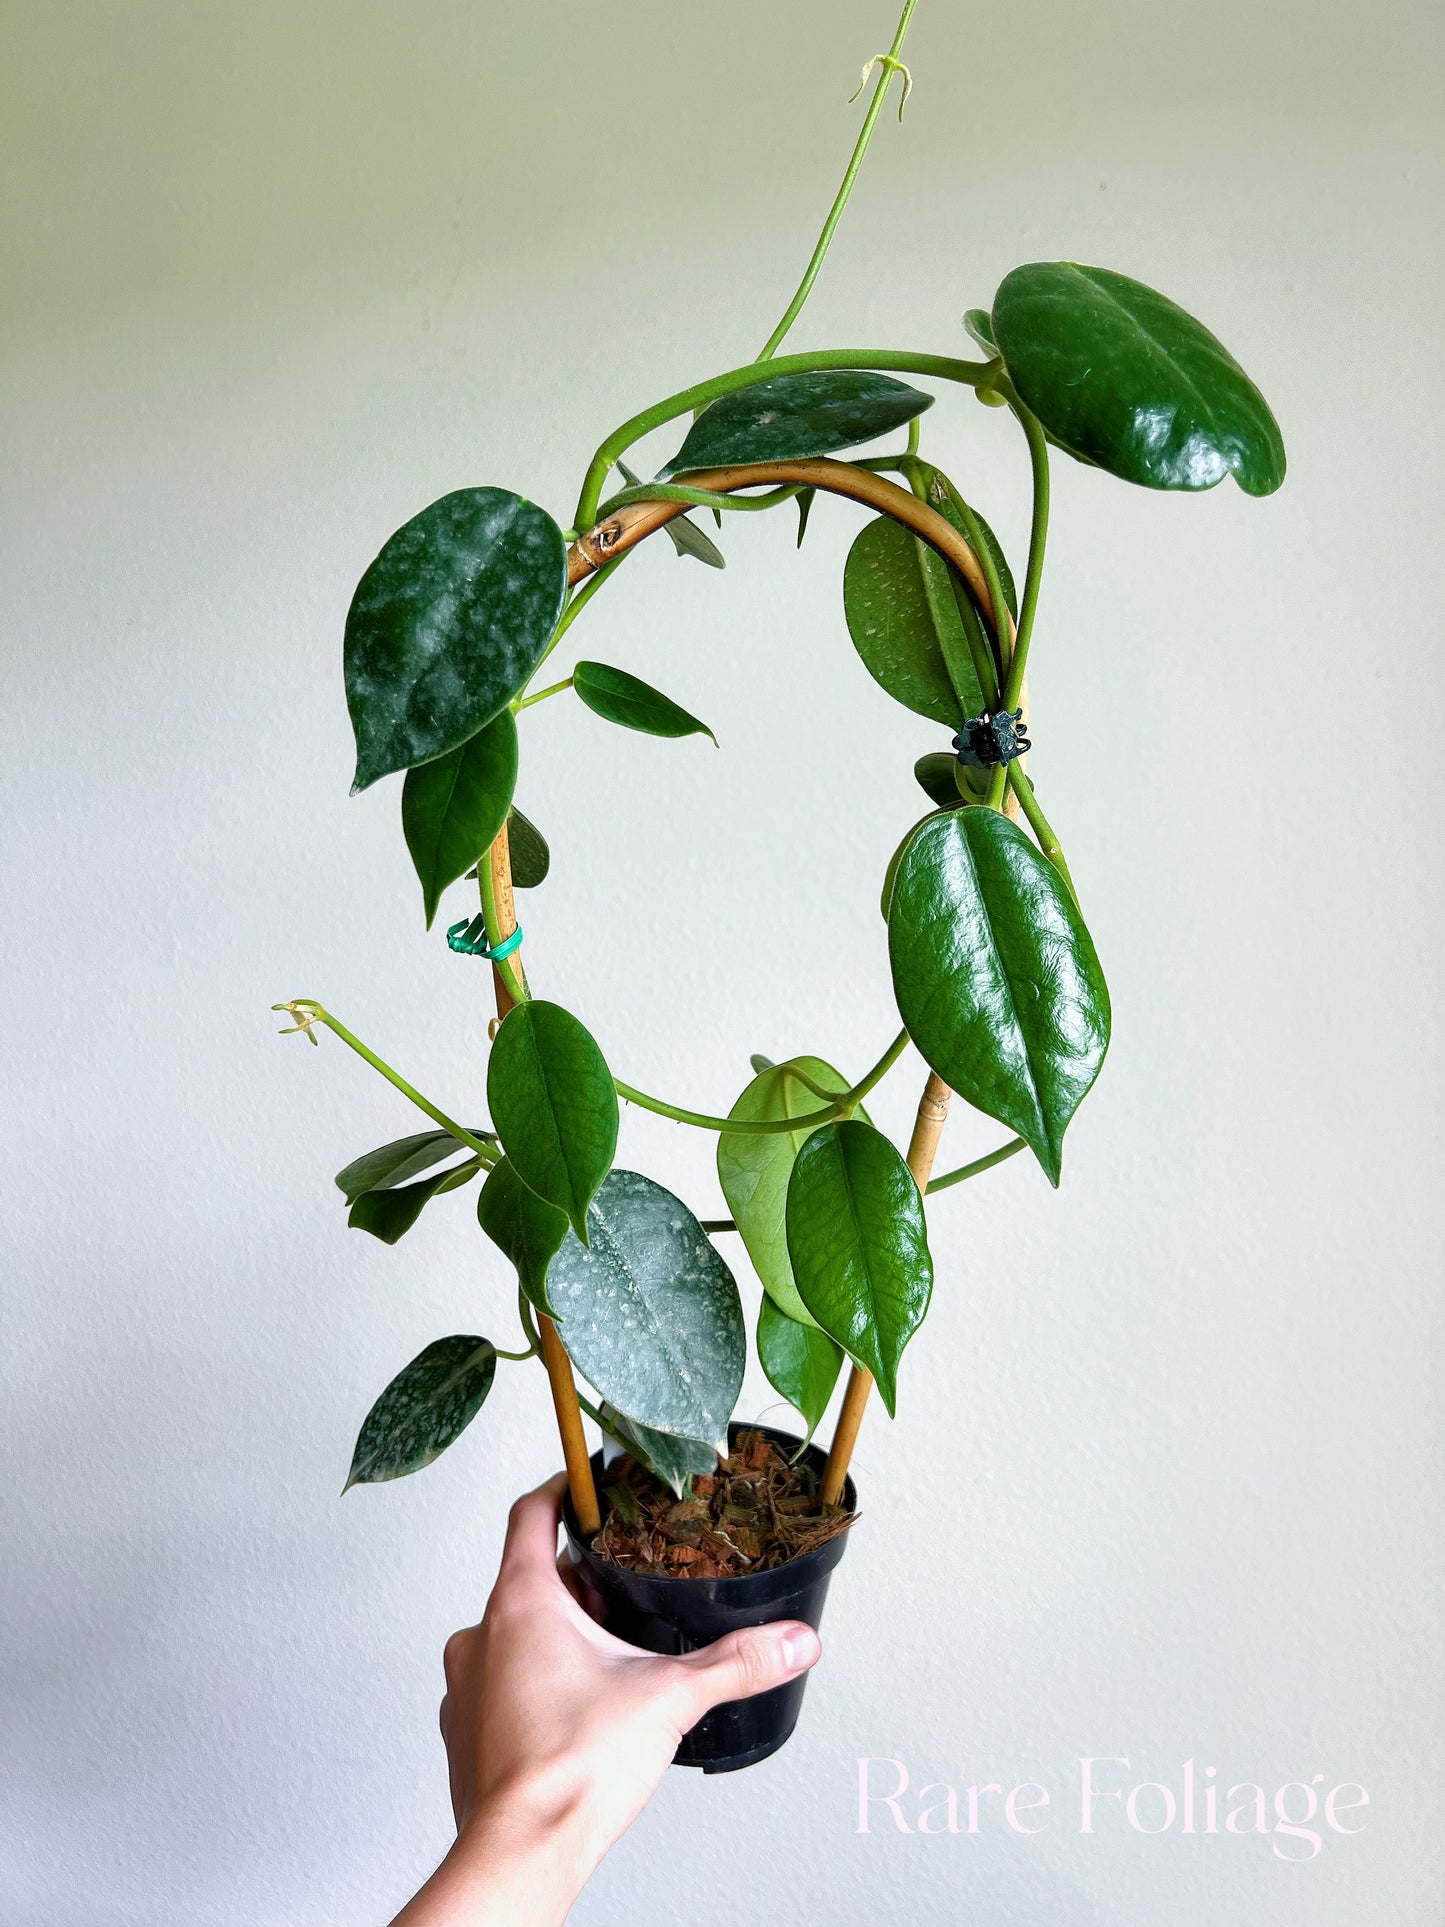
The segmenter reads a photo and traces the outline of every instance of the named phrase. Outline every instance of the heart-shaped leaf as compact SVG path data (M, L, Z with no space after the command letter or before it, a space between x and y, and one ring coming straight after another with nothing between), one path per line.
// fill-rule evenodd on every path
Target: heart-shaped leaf
M354 1160L336 1175L335 1182L350 1205L364 1192L399 1186L447 1158L468 1148L448 1131L432 1130L393 1141ZM491 1132L473 1129L471 1136L490 1140Z
M595 713L614 724L654 736L678 738L699 732L710 736L716 745L716 739L709 727L650 685L625 671L599 662L578 661L573 676L573 686L584 704Z
M788 1316L765 1294L761 1300L756 1340L758 1356L764 1372L774 1389L803 1415L810 1439L824 1415L841 1369L843 1353L833 1340L813 1323L804 1324Z
M828 370L767 378L715 400L696 418L679 452L661 472L660 480L687 470L744 463L802 459L829 454L868 441L906 423L931 406L933 398L889 377L865 371Z
M509 1160L504 1157L489 1173L478 1196L478 1219L482 1229L516 1268L520 1285L527 1298L544 1316L559 1318L547 1295L547 1274L551 1262L569 1231L566 1213L543 1200L524 1183Z
M460 746L499 713L526 683L551 638L566 592L566 548L560 529L541 508L504 489L473 487L444 496L395 533L362 578L347 615L345 642L345 682L358 755L353 794L394 771L417 766Z
M348 1215L348 1227L365 1230L387 1244L395 1244L414 1224L425 1206L433 1197L458 1188L471 1180L480 1167L480 1160L473 1156L462 1164L412 1184L367 1190L357 1196Z
M844 568L844 609L851 640L869 673L891 696L911 710L955 730L988 706L976 672L946 562L932 549L891 517L881 516L865 526L852 545Z
M1287 462L1279 427L1261 393L1219 341L1175 303L1138 281L1108 270L1064 262L1041 262L1014 269L1001 283L992 308L993 329L1017 394L1061 447L1125 480L1157 489L1197 490L1212 487L1232 472L1245 492L1264 496L1281 486Z
M926 1313L932 1288L932 1271L921 1197L907 1165L891 1142L867 1123L854 1119L822 1126L811 1135L797 1156L789 1183L786 1212L788 1250L798 1291L817 1324L875 1378L889 1416L895 1414L897 1368L904 1348Z
M656 1431L628 1418L605 1402L601 1412L609 1427L635 1458L681 1498L690 1480L696 1476L717 1470L718 1456L716 1449L705 1441L684 1438Z
M520 889L535 888L544 881L550 869L550 850L542 834L520 811L513 807L508 818L509 846L513 885Z
M407 772L403 787L402 816L405 839L423 889L426 926L430 929L443 891L481 860L507 819L518 768L517 729L512 711L505 707L492 721L455 750Z
M587 1208L612 1163L618 1133L618 1104L612 1075L596 1042L580 1021L556 1003L534 1000L513 1008L499 1028L488 1063L487 1092L493 1123L505 1151L523 1182L544 1200L565 1212L575 1231L586 1241Z
M940 1078L978 1108L1007 1125L1030 1144L1052 1184L1058 1185L1064 1130L1097 1075L1107 1049L1110 1021L1109 998L1092 940L1060 875L1018 827L995 810L968 806L925 819L904 852L895 881L889 919L890 957L898 1007L914 1043Z
M767 1295L790 1318L808 1324L814 1323L796 1288L789 1263L784 1217L789 1176L797 1153L816 1124L805 1123L796 1131L752 1135L724 1133L718 1139L717 1166L720 1184L745 1247ZM820 1112L826 1103L793 1073L799 1071L829 1092L844 1093L850 1085L833 1067L815 1056L803 1055L774 1066L754 1056L755 1076L728 1112L732 1119L749 1122L768 1121Z
M459 1334L433 1342L393 1379L372 1407L360 1430L344 1492L355 1484L381 1482L407 1475L433 1462L465 1429L488 1395L495 1376L497 1350L486 1338Z
M559 1331L573 1364L604 1398L640 1425L726 1449L726 1428L741 1387L746 1355L746 1336L738 1290L728 1267L689 1209L670 1192L638 1173L616 1169L607 1176L589 1212L589 1247L569 1233L550 1268L548 1290L562 1320Z

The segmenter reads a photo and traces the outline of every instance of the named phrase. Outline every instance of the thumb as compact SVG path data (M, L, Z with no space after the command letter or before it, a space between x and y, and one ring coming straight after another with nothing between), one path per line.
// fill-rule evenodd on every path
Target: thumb
M674 1660L677 1688L687 1726L694 1724L712 1707L724 1701L749 1697L781 1685L811 1668L822 1654L818 1633L805 1622L784 1621L738 1630L708 1646Z

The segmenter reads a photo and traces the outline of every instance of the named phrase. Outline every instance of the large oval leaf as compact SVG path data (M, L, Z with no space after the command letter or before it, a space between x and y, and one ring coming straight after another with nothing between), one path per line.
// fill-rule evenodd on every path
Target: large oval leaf
M550 1264L568 1233L567 1214L537 1195L521 1179L509 1159L503 1158L489 1173L479 1194L477 1210L480 1227L516 1267L519 1283L528 1300L547 1317L559 1318L547 1294L547 1277Z
M517 1006L504 1019L492 1047L487 1076L487 1092L493 1123L508 1158L525 1184L547 1202L564 1211L579 1236L586 1240L587 1208L612 1163L618 1131L618 1104L612 1076L597 1044L581 1022L556 1003L536 1000Z
M507 820L518 767L518 744L515 717L506 707L489 724L454 750L408 772L403 786L402 813L404 835L422 886L427 929L431 927L443 891L481 860Z
M852 544L844 569L844 608L851 640L869 673L889 694L909 709L957 731L966 717L979 714L988 706L978 681L946 562L931 548L890 517L882 516L865 526Z
M608 1175L589 1211L589 1247L569 1234L549 1269L549 1293L561 1317L559 1332L575 1366L606 1400L641 1425L726 1449L726 1428L741 1387L747 1351L741 1302L730 1270L686 1205L662 1187L637 1173L616 1169Z
M444 496L395 533L362 578L347 614L344 681L358 749L353 794L392 772L422 764L459 746L497 715L525 684L550 640L566 593L566 547L559 527L542 509L507 490L475 487Z
M1160 489L1195 490L1213 487L1231 471L1246 492L1262 496L1280 487L1287 463L1279 427L1259 390L1218 340L1175 303L1138 281L1111 271L1067 262L1042 262L1019 267L1004 278L991 311L994 330L1017 394L1057 442L1072 453L1130 482Z
M796 1131L753 1135L722 1133L718 1139L717 1166L720 1184L746 1249L767 1294L786 1316L808 1325L814 1322L798 1293L788 1258L785 1219L788 1182L797 1153L815 1125L805 1124ZM771 1121L822 1110L824 1102L792 1073L800 1071L828 1092L844 1093L850 1083L830 1065L815 1056L801 1055L777 1066L754 1057L758 1072L733 1105L728 1116L743 1122Z
M905 850L896 875L889 917L890 958L899 1010L914 1042L939 1077L978 1108L1006 1124L1030 1144L1052 1184L1058 1185L1064 1130L1098 1073L1109 1041L1109 997L1091 938L1059 874L1020 829L997 811L967 806L926 819Z
M809 1439L823 1417L841 1369L843 1354L833 1339L812 1322L804 1324L788 1316L765 1294L761 1300L756 1340L759 1362L772 1387L804 1416Z
M903 1350L926 1313L933 1283L922 1201L910 1171L894 1145L872 1126L855 1119L818 1127L799 1152L789 1183L786 1212L788 1250L798 1291L818 1324L847 1354L873 1375L890 1416L896 1412L896 1371Z
M659 480L687 470L741 463L804 459L828 454L863 443L906 423L931 406L933 398L887 376L866 371L826 370L809 373L771 377L717 399L699 414L678 453L661 472Z
M456 1335L433 1342L395 1377L373 1405L359 1433L346 1486L396 1479L430 1464L462 1433L487 1397L495 1375L497 1351L487 1339L469 1335Z
M716 739L709 727L652 686L627 672L602 663L581 660L574 669L573 684L577 694L588 708L608 721L633 730L665 738L678 738L697 733L707 734L716 743Z

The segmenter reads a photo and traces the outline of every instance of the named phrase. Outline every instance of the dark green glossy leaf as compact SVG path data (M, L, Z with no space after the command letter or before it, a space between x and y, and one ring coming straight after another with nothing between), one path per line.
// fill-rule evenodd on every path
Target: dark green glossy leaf
M897 873L889 920L892 973L899 1010L915 1044L939 1077L971 1103L1026 1138L1053 1185L1059 1182L1063 1132L1097 1075L1108 1045L1110 1019L1108 994L1092 941L1059 874L1017 826L995 810L964 807L926 819L908 845Z
M577 695L590 710L614 724L654 736L677 738L700 732L716 740L708 726L650 685L625 671L599 662L581 661L575 666L573 682Z
M774 1061L760 1053L751 1053L750 1058L750 1064L755 1074L773 1067Z
M550 868L550 850L541 833L520 811L513 807L508 818L509 846L513 885L520 889L535 888L545 880Z
M474 1156L461 1165L411 1184L367 1190L357 1196L348 1215L348 1226L366 1231L387 1244L395 1244L414 1224L425 1206L433 1197L458 1188L471 1180L480 1167L480 1161Z
M685 513L664 525L676 552L681 557L688 557L716 569L726 568L725 558L706 534L694 524ZM628 486L638 486L640 478L620 461L616 465ZM715 520L721 527L721 514L714 509Z
M844 569L844 608L850 636L868 672L895 699L914 712L956 730L967 717L981 713L987 705L976 675L946 564L938 554L890 517L883 516L866 525L852 544Z
M447 1131L433 1130L401 1138L365 1154L347 1165L336 1175L335 1182L350 1205L364 1192L398 1186L449 1157L468 1148ZM492 1134L484 1130L473 1130L471 1136L490 1141Z
M479 1193L477 1210L480 1227L517 1269L519 1283L528 1300L547 1317L558 1317L547 1296L547 1274L551 1262L569 1230L566 1213L543 1200L524 1183L509 1160L504 1157L488 1174Z
M920 824L914 823L894 851L886 868L880 896L880 912L886 923L889 916L898 871L904 852ZM955 792L954 807L961 800Z
M1278 426L1262 395L1219 341L1175 303L1140 282L1108 270L1064 262L1041 262L1018 268L1005 277L995 297L991 320L1015 390L1062 447L1125 480L1159 489L1197 490L1212 487L1232 471L1241 487L1255 496L1273 492L1284 480L1286 459Z
M571 1225L585 1238L587 1208L608 1170L617 1145L618 1107L612 1076L594 1038L576 1018L556 1003L534 1000L513 1009L504 1020L493 1044L487 1072L488 1102L496 1132L519 1177L541 1198L565 1212Z
M434 1461L464 1430L487 1397L495 1375L497 1352L487 1339L469 1335L456 1335L433 1342L394 1378L370 1409L358 1437L346 1486L387 1481L415 1472Z
M481 860L506 821L517 774L518 746L515 719L510 709L503 709L490 723L453 751L407 772L403 788L402 816L405 839L422 886L427 929L431 927L443 891Z
M851 1358L872 1373L889 1414L895 1414L897 1369L903 1350L926 1313L933 1284L921 1196L905 1162L891 1142L865 1122L854 1119L819 1127L799 1151L788 1187L786 1218L788 1249L798 1290L811 1315Z
M833 1340L813 1323L804 1324L785 1315L766 1294L761 1298L757 1334L757 1353L764 1372L773 1388L803 1415L809 1439L824 1416L841 1368L843 1353Z
M613 1433L635 1458L681 1498L691 1478L715 1471L718 1463L718 1451L705 1441L685 1438L657 1431L632 1420L604 1401L601 1411Z
M717 1165L720 1184L745 1247L766 1293L788 1317L807 1324L813 1321L795 1286L789 1261L784 1217L789 1176L799 1149L816 1125L804 1123L797 1131L750 1135L723 1133L718 1138ZM850 1082L822 1059L803 1054L775 1067L754 1057L756 1074L729 1111L730 1118L751 1122L773 1120L824 1110L825 1102L790 1073L798 1069L828 1091L843 1093Z
M715 400L699 414L678 453L661 472L661 480L683 471L731 464L802 459L829 454L870 440L908 422L932 405L933 398L889 377L864 371L826 371L772 377Z
M560 1335L575 1366L598 1392L638 1424L726 1449L726 1427L741 1387L747 1351L741 1303L731 1271L692 1213L673 1194L638 1173L615 1169L608 1175L588 1213L590 1245L585 1247L570 1233L551 1265L548 1291L561 1316Z
M962 317L964 328L972 338L991 358L997 356L999 351L994 337L991 318L986 311L979 309L968 309Z
M393 535L361 580L348 613L345 640L345 682L358 753L353 794L392 772L425 763L461 745L499 713L526 683L551 638L566 593L566 550L560 529L544 511L507 490L475 487L443 496Z

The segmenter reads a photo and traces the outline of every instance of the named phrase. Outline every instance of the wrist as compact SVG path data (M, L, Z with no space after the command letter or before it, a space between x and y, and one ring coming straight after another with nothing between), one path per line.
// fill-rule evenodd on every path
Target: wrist
M466 1823L447 1859L455 1864L458 1879L478 1905L485 1901L488 1927L559 1927L601 1858L589 1839L584 1800L540 1786L518 1785L495 1791Z

